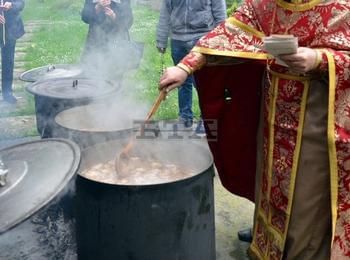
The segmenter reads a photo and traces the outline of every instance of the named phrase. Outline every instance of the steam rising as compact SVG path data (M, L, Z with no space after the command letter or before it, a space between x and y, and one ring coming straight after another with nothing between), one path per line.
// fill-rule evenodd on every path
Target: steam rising
M153 162L156 161L165 165L172 164L180 169L184 170L184 179L192 177L205 171L212 165L212 160L207 146L186 140L176 142L166 139L159 138L161 139L149 140L138 140L130 153L130 156L136 156L141 158L145 161ZM121 150L123 146L123 141L117 141L119 140L100 144L90 147L83 152L82 162L80 171L93 168L97 165L105 164L109 164L111 160L114 161L115 157ZM130 179L130 185L141 185L158 184L162 183L166 179L170 180L168 182L178 181L179 179L177 175L171 176L164 178L160 175L158 179L154 178L144 183L135 182L133 174L128 177L123 173L115 173L118 177ZM99 179L103 182L110 182L106 180ZM117 180L116 185L121 184Z
M137 69L139 64L142 57L143 49L143 44L139 43L131 42L127 40L121 39L116 39L109 42L105 42L103 46L99 46L95 48L88 48L88 50L85 50L82 56L81 61L81 67L88 77L98 78L103 79L114 82L122 82L123 75L131 69Z
M133 126L133 121L143 119L147 111L147 104L142 104L129 97L125 97L121 95L116 94L116 96L111 98L105 99L95 103L85 106L79 106L59 113L56 117L56 122L60 125L67 128L79 131L101 132L120 131L126 129L131 129Z

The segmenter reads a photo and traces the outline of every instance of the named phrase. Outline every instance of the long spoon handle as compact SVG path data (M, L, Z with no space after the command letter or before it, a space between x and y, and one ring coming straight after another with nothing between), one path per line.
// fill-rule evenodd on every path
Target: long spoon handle
M158 109L161 103L166 97L167 93L166 90L161 90L157 98L149 112L146 118L145 123L148 123L153 116L156 112Z
M121 170L120 164L122 163L122 160L127 160L128 156L129 158L129 153L133 147L135 142L135 136L132 137L132 138L123 149L120 154L116 156L115 161L115 168L117 173L122 171ZM156 100L150 110L145 120L140 129L140 132L143 134L145 126L151 119L158 109L162 101L166 98L167 92L163 89L159 94Z

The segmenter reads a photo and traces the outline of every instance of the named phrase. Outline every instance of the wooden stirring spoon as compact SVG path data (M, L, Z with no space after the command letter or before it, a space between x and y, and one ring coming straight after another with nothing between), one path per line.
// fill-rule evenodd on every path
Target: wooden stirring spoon
M129 154L134 145L136 140L135 135L134 135L128 143L118 155L116 156L115 161L115 169L117 174L122 172L122 165L126 165L127 164L130 157ZM161 90L158 96L150 110L145 120L140 129L141 134L143 135L144 133L145 124L149 123L149 122L154 115L158 109L162 101L166 98L167 92L164 88L163 90Z

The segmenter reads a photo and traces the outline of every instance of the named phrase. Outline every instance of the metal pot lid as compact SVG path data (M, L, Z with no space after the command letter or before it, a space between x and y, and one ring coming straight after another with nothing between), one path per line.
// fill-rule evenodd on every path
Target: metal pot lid
M82 75L83 73L82 69L77 66L79 65L69 64L55 64L53 65L48 65L36 68L26 71L21 74L19 78L23 81L30 82L34 82L41 79L49 78L70 77L78 77Z
M0 188L0 234L1 234L30 217L54 199L66 186L75 174L80 163L80 151L77 145L69 140L61 139L46 139L42 140L30 142L17 145L0 150L0 156L2 163L0 166L1 183Z
M83 78L53 78L51 79L45 79L37 81L31 84L26 87L27 91L35 95L49 97L59 99L91 99L99 97L108 96L115 92L119 89L119 85L112 84L108 81L102 80Z

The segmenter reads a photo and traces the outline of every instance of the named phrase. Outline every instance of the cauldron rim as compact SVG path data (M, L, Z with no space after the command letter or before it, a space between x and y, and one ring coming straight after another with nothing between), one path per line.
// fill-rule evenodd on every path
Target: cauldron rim
M84 133L92 133L107 134L111 132L118 132L118 131L123 132L132 131L136 129L134 128L122 128L118 129L104 130L84 130L75 128L71 128L64 126L60 124L56 121L55 121L58 125L64 129L71 131L78 131Z
M212 156L209 150L205 151L207 159L206 162L207 164L200 169L196 171L196 174L180 179L172 181L164 182L160 183L144 184L140 185L132 184L115 184L103 182L96 181L86 177L80 173L86 168L80 168L83 166L80 166L77 172L77 176L88 182L92 184L101 185L101 187L118 188L118 189L122 188L129 189L144 189L162 187L167 185L171 185L171 186L175 185L179 183L189 182L198 178L210 170L214 165L214 161ZM107 141L107 142L94 145L89 147L82 151L82 160L84 161L87 151L95 147L117 142L118 141ZM197 147L201 146L200 144L190 141L191 145L197 146Z
M114 128L97 130L91 129L87 129L76 127L69 126L63 122L59 120L60 116L64 115L68 113L72 113L72 111L88 107L98 106L102 104L97 103L93 103L91 104L73 107L62 111L58 113L55 117L55 123L64 129L70 131L75 131L83 133L90 133L107 134L111 132L125 132L132 131L136 130L136 127L123 127L112 129Z
M79 97L73 96L56 96L43 93L39 93L38 91L33 90L33 88L37 85L42 84L48 82L53 83L57 81L69 80L73 81L78 80L82 80L99 82L103 82L111 86L115 85L112 82L105 79L97 78L92 78L80 76L76 77L66 77L48 78L40 79L25 86L26 91L27 91L37 97L40 97L59 100L73 100L78 102L79 101L90 100L94 100L98 99L102 97L105 97L113 93L115 93L119 91L121 87L119 83L116 87L111 87L110 90L95 96L94 95L88 96L83 96Z
M111 188L126 189L139 189L137 190L144 189L151 189L159 187L165 187L168 185L175 186L173 185L181 184L192 181L194 181L198 178L205 174L213 167L213 163L211 163L207 168L194 175L189 176L185 178L180 179L168 182L161 183L145 184L140 185L132 184L110 184L112 183L99 182L88 178L84 176L78 171L78 172L77 176L84 179L84 180L93 183L91 184L95 184Z

